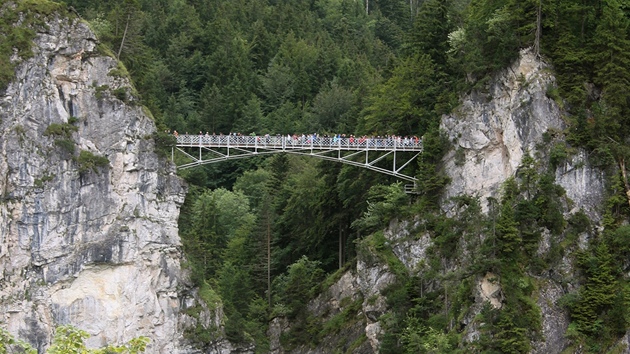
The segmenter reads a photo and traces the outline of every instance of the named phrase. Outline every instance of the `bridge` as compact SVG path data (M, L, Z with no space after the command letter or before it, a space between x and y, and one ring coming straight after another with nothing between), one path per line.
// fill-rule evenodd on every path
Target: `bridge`
M185 169L201 165L242 158L279 153L287 153L308 156L338 162L369 169L415 183L417 178L400 172L407 166L422 152L422 140L414 137L409 138L397 137L378 138L358 137L321 137L316 135L282 136L201 135L176 135L177 142L172 151L173 162L175 149L185 155L190 161L177 166L178 169ZM387 156L391 156L393 161L391 167L383 165Z

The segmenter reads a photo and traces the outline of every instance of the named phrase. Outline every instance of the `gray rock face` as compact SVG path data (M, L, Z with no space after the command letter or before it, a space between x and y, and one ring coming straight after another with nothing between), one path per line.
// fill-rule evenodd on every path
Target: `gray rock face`
M456 113L443 117L440 128L447 133L450 141L454 143L455 149L445 157L445 169L452 180L446 191L446 198L459 195L469 195L478 196L485 206L486 197L496 196L502 183L516 172L524 155L528 152L533 155L537 144L542 143L542 136L545 131L562 129L564 125L558 107L546 94L547 87L555 84L555 79L544 63L536 59L531 52L523 50L520 59L492 84L487 97L480 97L476 94L465 97Z
M556 173L556 183L564 188L572 202L570 213L573 213L582 210L595 222L601 221L601 206L604 200L605 184L605 177L602 171L591 166L588 162L586 154L582 151L557 168Z
M534 156L543 141L543 133L550 131L561 131L564 127L560 111L555 102L546 96L547 88L555 84L551 70L528 51L522 51L520 60L494 81L486 98L476 94L465 97L460 108L453 114L443 117L441 127L456 147L444 158L444 170L452 178L441 207L446 213L456 210L448 198L462 195L477 196L487 212L487 197L499 197L500 187L507 178L514 177L526 153ZM379 317L389 311L383 290L395 281L395 276L386 264L368 249L363 249L358 256L356 270L350 271L325 294L313 301L309 307L313 315L318 316L338 312L339 294L358 293L364 298L361 310L364 315L363 330L373 353L379 352L383 330ZM603 172L589 165L584 153L579 152L556 169L556 182L566 190L568 215L583 210L596 224L601 218L599 207L602 203L605 189ZM569 345L565 335L569 322L568 313L559 303L562 296L572 290L572 284L564 285L550 277L536 277L537 289L533 297L541 311L541 339L532 344L532 353L560 353ZM423 234L413 222L392 221L384 233L388 245L410 274L422 272L432 241L428 234ZM471 295L475 300L461 320L463 343L472 342L480 337L479 323L475 318L487 302L500 311L504 295L500 280L494 274L488 273L483 277L476 277ZM443 265L445 273L456 271L470 256L465 254L456 261ZM544 232L538 251L541 257L551 248L550 232ZM574 272L571 262L565 259L555 272L560 277ZM289 328L289 323L273 326L277 336ZM619 344L630 342L627 335ZM323 352L321 347L310 352ZM275 353L283 353L278 348Z
M142 334L152 339L147 352L160 353L189 352L182 335L184 327L195 322L181 311L195 302L180 264L182 257L177 226L179 207L185 198L185 188L174 173L174 168L155 154L151 134L155 129L154 123L134 101L130 80L116 75L117 60L98 54L96 38L84 22L58 18L49 21L48 31L36 35L33 57L18 66L15 79L0 98L0 218L0 322L7 325L9 331L26 339L41 350L49 344L55 325L71 324L91 333L88 346L100 346L106 343L121 343ZM81 169L79 150L107 158L107 166ZM53 124L77 127L67 135L44 134Z

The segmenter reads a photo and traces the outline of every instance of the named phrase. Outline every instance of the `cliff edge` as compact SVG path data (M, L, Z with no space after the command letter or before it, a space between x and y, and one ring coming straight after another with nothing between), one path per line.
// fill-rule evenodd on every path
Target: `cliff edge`
M103 54L94 35L83 21L51 15L34 37L33 56L17 64L15 78L0 97L0 294L0 321L9 331L33 344L40 352L50 343L55 325L71 324L89 332L88 346L95 347L110 343L121 343L138 336L148 336L151 340L147 352L172 353L192 350L185 344L183 333L186 326L194 325L194 320L182 310L195 304L193 293L181 266L182 256L176 221L187 190L174 172L174 167L156 154L152 134L156 128L153 121L136 101L133 87L123 67L113 58Z

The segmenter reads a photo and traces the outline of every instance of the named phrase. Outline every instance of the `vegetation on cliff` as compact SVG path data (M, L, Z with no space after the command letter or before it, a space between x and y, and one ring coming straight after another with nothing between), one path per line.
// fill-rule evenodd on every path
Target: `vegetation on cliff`
M149 339L146 337L137 337L122 345L117 346L113 345L108 345L102 348L87 348L83 341L91 336L85 331L81 330L69 325L57 326L51 345L46 351L47 354L67 354L71 353L90 354L105 354L109 353L136 354L145 352ZM35 354L39 352L29 344L24 341L15 338L5 330L0 328L0 353L4 354L16 352L30 354Z
M300 133L423 136L425 152L409 173L419 176L418 195L410 198L388 177L353 168L280 155L200 167L181 173L191 185L179 222L183 242L195 284L215 288L225 305L227 338L241 342L254 342L261 353L268 348L265 330L271 317L281 315L293 319L308 344L315 323L302 314L306 301L318 291L319 282L342 263L352 262L359 247L376 253L394 270L400 270L380 232L391 217L421 217L422 233L429 234L434 244L421 274L396 271L397 280L386 293L391 311L380 318L385 327L381 353L478 351L527 352L541 335L541 314L533 298L541 279L574 283L580 287L562 299L572 321L566 335L574 346L593 352L606 351L630 327L628 309L628 227L630 186L626 174L629 135L630 49L629 5L623 0L582 1L564 0L410 0L310 0L119 0L113 1L67 0L91 25L101 40L125 65L136 84L142 102L152 110L161 131L278 134ZM505 183L502 198L490 201L489 214L481 214L480 201L465 195L455 200L456 215L444 216L438 207L442 188L449 182L440 169L441 158L450 147L438 130L441 114L452 112L461 93L485 91L494 74L508 66L524 47L553 64L559 82L546 93L564 107L568 129L551 137L544 155L524 157L518 175ZM588 150L591 161L607 172L609 195L603 208L603 232L596 231L583 213L567 214L569 202L554 181L553 170L578 147ZM27 57L32 28L16 26L18 9L3 0L0 33L0 87L11 79L14 52ZM474 279L493 273L504 290L501 309L486 306L474 319L468 319ZM549 274L565 258L579 266L577 279L553 279ZM470 343L463 340L462 320L478 326L480 337ZM538 244L547 236L552 247L540 254ZM579 235L589 235L586 248L577 247Z

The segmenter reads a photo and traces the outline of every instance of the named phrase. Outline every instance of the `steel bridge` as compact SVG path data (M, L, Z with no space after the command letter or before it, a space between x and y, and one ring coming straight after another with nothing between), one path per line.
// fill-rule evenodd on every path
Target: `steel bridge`
M422 152L422 140L414 137L408 138L398 137L378 138L356 137L321 137L316 135L282 136L201 135L176 135L177 142L172 151L173 162L175 150L179 151L187 157L190 162L179 164L177 168L182 169L234 159L278 153L287 153L308 156L338 162L369 169L415 183L417 179L400 172L407 166ZM391 155L393 160L391 167L384 166L385 158Z

